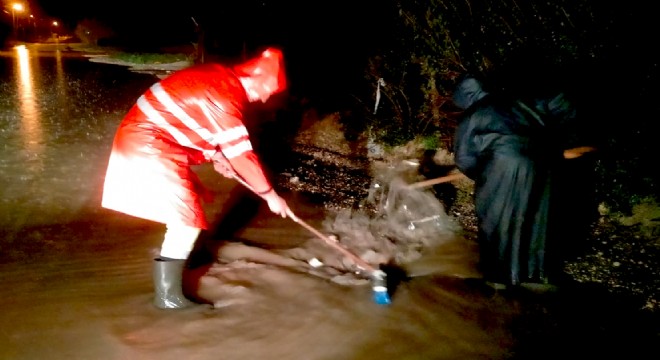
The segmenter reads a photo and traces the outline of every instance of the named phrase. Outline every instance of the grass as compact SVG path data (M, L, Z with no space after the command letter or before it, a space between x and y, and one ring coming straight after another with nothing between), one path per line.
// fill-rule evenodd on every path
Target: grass
M182 53L174 54L145 53L138 53L120 52L109 54L109 57L115 59L135 64L162 64L171 63L188 60L188 56Z

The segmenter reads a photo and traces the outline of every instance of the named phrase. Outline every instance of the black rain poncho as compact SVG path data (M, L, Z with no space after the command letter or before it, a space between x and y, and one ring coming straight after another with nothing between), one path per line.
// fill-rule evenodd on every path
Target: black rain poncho
M547 282L560 265L553 248L551 229L553 214L551 210L553 189L553 173L562 160L563 149L556 132L560 124L573 117L573 112L562 94L546 100L540 99L523 101L487 94L475 78L468 77L461 81L454 94L454 103L465 110L456 130L454 142L455 160L457 167L475 182L475 203L478 220L481 271L485 280L505 284L518 284L522 282Z

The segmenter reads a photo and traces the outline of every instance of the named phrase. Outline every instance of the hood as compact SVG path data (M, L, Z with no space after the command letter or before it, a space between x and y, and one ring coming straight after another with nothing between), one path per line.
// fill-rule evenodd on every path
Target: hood
M234 67L234 71L245 89L248 96L249 100L253 102L259 100L264 102L272 95L286 89L286 79L282 52L278 49L270 48L264 51L257 57Z
M484 90L481 82L472 76L465 76L459 83L454 93L453 97L453 101L455 105L462 109L467 109L479 100L489 94Z

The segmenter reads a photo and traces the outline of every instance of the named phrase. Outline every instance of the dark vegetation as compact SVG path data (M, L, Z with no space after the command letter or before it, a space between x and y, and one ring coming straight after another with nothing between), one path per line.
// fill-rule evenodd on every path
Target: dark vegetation
M394 22L390 46L369 59L366 75L366 91L358 98L365 108L353 121L363 120L362 127L370 129L387 141L403 143L417 136L450 139L455 123L450 97L456 77L465 72L479 74L489 79L493 86L516 93L564 90L576 101L580 118L592 143L601 150L596 166L599 199L617 211L629 212L632 206L649 197L658 197L658 178L652 166L656 154L650 129L658 107L653 99L657 93L651 84L658 80L657 68L649 51L635 40L639 35L650 32L650 23L642 8L613 6L600 2L587 0L546 2L542 1L517 2L494 0L479 2L433 0L429 1L400 1L392 3L392 12L399 15ZM378 79L384 79L386 86L381 87L381 107L373 114L374 95ZM446 140L441 146L451 146Z

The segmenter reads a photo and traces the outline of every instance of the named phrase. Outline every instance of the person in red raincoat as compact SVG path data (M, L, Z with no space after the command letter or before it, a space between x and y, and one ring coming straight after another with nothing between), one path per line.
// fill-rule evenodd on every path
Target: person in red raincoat
M166 309L189 307L193 303L184 296L182 288L182 276L184 265L202 229L209 228L201 203L200 183L190 166L212 161L216 171L225 176L240 178L265 200L273 213L286 217L289 211L287 203L275 191L266 176L259 159L253 150L243 119L244 107L251 102L266 102L270 96L286 88L282 51L270 47L253 59L233 67L212 63L199 64L178 71L150 87L137 101L121 122L115 136L104 182L102 207L145 219L165 224L166 229L159 257L154 260L153 276L155 292L154 305Z

